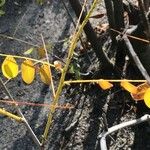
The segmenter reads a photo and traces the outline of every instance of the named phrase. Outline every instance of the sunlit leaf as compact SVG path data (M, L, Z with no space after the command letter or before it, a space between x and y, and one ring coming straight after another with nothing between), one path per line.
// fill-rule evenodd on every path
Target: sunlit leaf
M31 84L33 81L35 77L35 68L33 62L30 60L25 60L21 65L21 74L23 81L27 84Z
M112 86L114 85L109 82L105 80L101 79L102 80L98 82L99 86L104 90L110 89L112 87L114 87Z
M50 85L51 81L51 74L49 66L45 64L43 64L40 68L39 70L41 79L43 83L44 83L48 85Z
M3 62L2 65L2 72L5 77L9 79L15 78L18 74L18 66L15 59L11 56L7 56Z
M28 55L32 53L34 49L35 48L31 48L27 50L23 53L24 55Z
M148 88L145 93L144 96L144 101L147 107L150 108L150 88Z
M137 92L137 87L127 81L123 80L125 81L121 81L121 86L126 90L131 93L132 93L136 94Z
M147 89L150 88L150 86L146 83L144 83L137 86L137 93L135 94L131 93L132 98L137 101L142 100L144 99L144 95Z
M57 60L58 61L54 61L54 65L56 69L61 71L62 67L62 66L61 62Z

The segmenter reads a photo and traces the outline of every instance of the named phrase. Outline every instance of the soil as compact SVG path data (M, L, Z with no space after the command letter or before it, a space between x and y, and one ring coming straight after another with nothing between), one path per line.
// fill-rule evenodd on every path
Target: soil
M111 127L119 123L141 117L142 115L150 113L143 102L135 103L127 92L117 87L110 91L102 91L97 85L89 84L85 84L83 85L74 85L66 86L63 91L60 100L60 104L65 104L69 102L75 106L75 109L66 110L58 109L55 114L54 121L44 148L48 150L66 149L80 150L84 149L87 150L100 149L98 135L104 130L103 115L104 113L106 115L108 127ZM72 22L60 0L48 0L42 7L33 1L29 0L7 0L6 4L4 7L5 15L0 18L0 53L13 54L23 56L25 51L35 45L42 46L41 33L43 36L46 44L51 45L51 47L48 51L50 62L59 59L64 62L67 52L67 48L65 40L69 38L74 29ZM29 133L24 125L4 116L0 116L0 149L9 150L21 150L39 149L33 141ZM150 138L150 128L148 123L144 123L137 126L123 129L111 135L107 140L108 149L114 150L125 149L146 150L150 150L150 143L148 139ZM50 103L52 99L52 92L50 88L42 83L38 74L32 85L26 85L22 80L20 75L6 84L6 85L15 100L38 103ZM39 107L19 106L38 138L41 140L47 120L48 113L48 109L44 107ZM84 73L92 72L92 75L84 76L84 78L92 77L99 68L99 63L91 48L86 52L79 52L80 48L79 44L76 50L78 55L73 59L72 64L79 64L80 71ZM4 108L9 111L16 114L16 110L12 106L1 103L1 108ZM53 70L54 83L56 87L61 74ZM2 34L26 41L27 43L20 42L14 39L10 39L2 37ZM6 99L8 98L1 86L0 97L2 99ZM70 12L76 22L75 16L67 0L65 2L70 11ZM29 57L38 59L37 48L35 50ZM69 73L66 78L69 78L75 79L77 75ZM98 12L101 10L105 12L103 5L95 10ZM21 64L22 60L17 59L18 64ZM1 76L4 82L6 81L1 72ZM73 127L68 129L72 123L74 123ZM0 57L1 64L4 58ZM93 22L94 26L98 21ZM107 22L105 18L103 22Z

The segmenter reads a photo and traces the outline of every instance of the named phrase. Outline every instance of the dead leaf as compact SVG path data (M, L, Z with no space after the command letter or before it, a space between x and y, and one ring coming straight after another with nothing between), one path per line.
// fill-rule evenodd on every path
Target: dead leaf
M150 88L150 85L149 87L148 83L142 83L144 84L139 84L141 85L137 86L137 93L135 94L131 93L132 98L137 101L142 100L144 99L144 95L147 89Z

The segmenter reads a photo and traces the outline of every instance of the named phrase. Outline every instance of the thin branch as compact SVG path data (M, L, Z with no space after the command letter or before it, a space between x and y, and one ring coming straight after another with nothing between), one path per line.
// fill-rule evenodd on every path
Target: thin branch
M65 77L70 63L74 53L74 50L76 46L78 40L82 32L84 27L88 21L89 18L98 1L99 0L94 0L94 1L87 15L82 23L79 28L75 35L73 36L69 49L68 55L65 66L64 67L62 71L61 77L59 83L55 98L54 99L52 103L52 105L56 105L58 103L60 95L62 91L64 84ZM44 143L47 138L49 131L50 125L51 127L53 115L55 111L55 108L51 108L51 109L48 115L48 118L46 126L44 132L42 144L44 144Z
M53 99L55 96L55 90L53 80L51 69L50 65L49 67L50 75L51 85L50 83L53 95ZM47 51L44 39L43 35L41 33L41 36L43 44L44 50L46 55L46 59L48 64L50 63L49 60Z
M142 123L146 121L149 121L150 119L150 115L147 114L141 117L142 118L132 120L127 122L124 122L120 124L114 126L110 128L108 128L108 131L104 131L104 132L100 134L98 138L100 138L100 149L103 150L107 150L106 137L112 133L117 131L123 128L135 125Z
M123 35L123 37L122 37L131 55L132 56L135 63L143 76L147 81L150 86L150 77L148 73L141 62L134 50L127 36L128 35Z
M69 10L66 5L64 1L65 0L61 0L61 1L64 6L64 8L65 8L67 13L70 18L72 23L73 23L73 26L76 27L76 25L75 21L74 21L72 16L70 12L69 11ZM84 50L85 48L86 50L86 48L83 41L81 36L82 36L82 33L81 35L79 38L81 44Z
M128 30L125 32L127 33L126 36L136 40L141 41L148 44L150 43L150 41L145 39L134 36L128 34ZM123 34L123 33L119 31L114 29L109 29L119 34ZM130 30L129 31L130 33Z
M92 46L95 53L97 57L101 63L101 65L102 69L107 68L112 68L113 66L107 57L104 53L102 49L102 44L97 37L94 30L89 21L88 21L85 26L84 29L84 31L86 35L88 40L91 44L91 46ZM69 0L70 3L77 17L79 17L80 13L82 9L81 5L79 1L80 0ZM85 18L86 14L86 12L84 12L81 18L80 23L82 23Z
M14 106L16 109L18 114L22 117L27 128L32 137L33 141L37 144L36 145L40 147L41 145L41 144L37 137L31 128L24 116L20 109L20 107L19 109L16 102L14 105ZM5 92L9 98L10 99L14 102L15 102L14 98L13 97L6 86L4 84L1 78L0 79L0 83L5 91Z
M64 81L64 84L67 84L65 85L70 84L75 84L88 83L97 83L101 81L102 79L94 79L90 80L72 80ZM115 80L111 79L103 79L105 81L112 82L119 82L124 81L138 83L142 82L143 83L147 81L145 80L138 80L124 79L113 79Z
M0 37L5 38L12 40L13 40L23 43L33 46L39 48L39 46L29 42L25 41L21 39L19 39L15 37L8 36L3 34L0 34Z

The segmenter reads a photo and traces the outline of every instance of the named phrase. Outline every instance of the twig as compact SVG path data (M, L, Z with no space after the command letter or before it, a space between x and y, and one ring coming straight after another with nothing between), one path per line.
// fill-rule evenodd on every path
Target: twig
M76 27L77 26L74 20L73 19L73 18L66 5L64 1L65 0L61 0L63 4L65 9L66 9L67 13L70 18L72 22L74 27ZM86 50L86 46L85 46L83 41L82 38L82 33L81 36L79 38L81 44L84 50L85 48ZM89 60L90 60L90 59L89 58Z
M67 7L64 1L65 0L61 0L62 3L67 12L68 16L70 17L71 21L72 22L74 27L76 28L77 25L76 25L75 21L74 21L72 16ZM81 44L83 48L83 49L87 49L86 48L82 39L80 35L79 39Z
M95 79L91 80L74 80L64 81L64 84L67 84L65 85L70 84L75 84L80 83L78 84L83 83L97 83L101 81L102 79ZM138 83L142 82L146 82L146 80L138 80L124 79L113 79L115 80L111 79L103 79L105 81L112 82L120 82L126 80L124 81L131 82L138 82L136 83L140 82Z
M95 31L94 30L89 21L88 21L85 26L84 29L84 31L86 35L89 42L90 42L93 49L97 57L101 63L102 69L107 68L108 68L112 69L113 65L112 64L109 60L107 56L105 54L102 49L102 43L101 43L96 35ZM79 0L69 0L69 1L71 5L71 6L75 12L76 16L79 17L80 13L82 8L80 3ZM84 12L81 18L80 23L82 23L85 18L86 14L85 12Z
M92 4L91 8L88 13L84 20L80 26L77 32L73 37L69 48L68 56L66 62L66 64L63 69L62 72L58 87L55 98L54 99L52 103L52 105L56 105L58 103L60 95L62 91L64 84L65 77L70 63L74 53L74 50L75 48L80 35L82 32L84 27L88 21L88 20L96 5L98 0L94 0L93 4ZM51 108L51 109L48 115L48 118L46 126L44 132L42 144L44 144L44 143L47 138L49 131L50 126L51 126L53 115L55 111L55 108Z
M50 77L51 85L50 83L53 95L53 99L55 96L55 92L53 80L52 76L51 67L49 65ZM47 51L44 39L43 35L41 33L41 36L43 44L44 50L46 55L47 63L49 64L50 63L49 60Z
M145 39L134 36L127 34L126 36L136 40L141 41L148 44L150 43L150 41ZM114 29L109 29L119 34L121 34L123 33L119 31ZM128 34L128 29L127 32Z
M14 106L16 109L18 114L22 117L27 128L33 139L33 140L36 144L36 145L40 147L41 145L41 144L37 137L33 131L25 118L20 109L20 107L19 109L16 102L14 105ZM10 93L8 89L4 84L1 78L0 79L0 83L5 91L9 98L10 99L14 102L15 102L14 98L13 97Z
M35 47L39 48L39 46L26 41L24 41L24 40L13 37L2 34L0 34L0 37L5 38L12 40L16 40L16 41L30 45Z
M143 122L148 121L150 120L150 115L147 114L141 117L142 118L132 120L130 121L124 122L120 124L114 126L110 128L109 127L107 132L105 131L98 136L99 139L100 137L100 149L103 150L107 150L106 139L106 138L108 135L121 129L127 127L139 124Z
M87 1L88 0L84 0L84 2L79 16L77 21L76 28L74 32L75 33L76 33L79 27L80 21L84 11Z
M134 50L127 36L126 35L122 35L124 36L122 37L131 55L132 56L135 63L139 69L142 74L149 84L150 86L150 77L148 73L142 64L140 60Z

